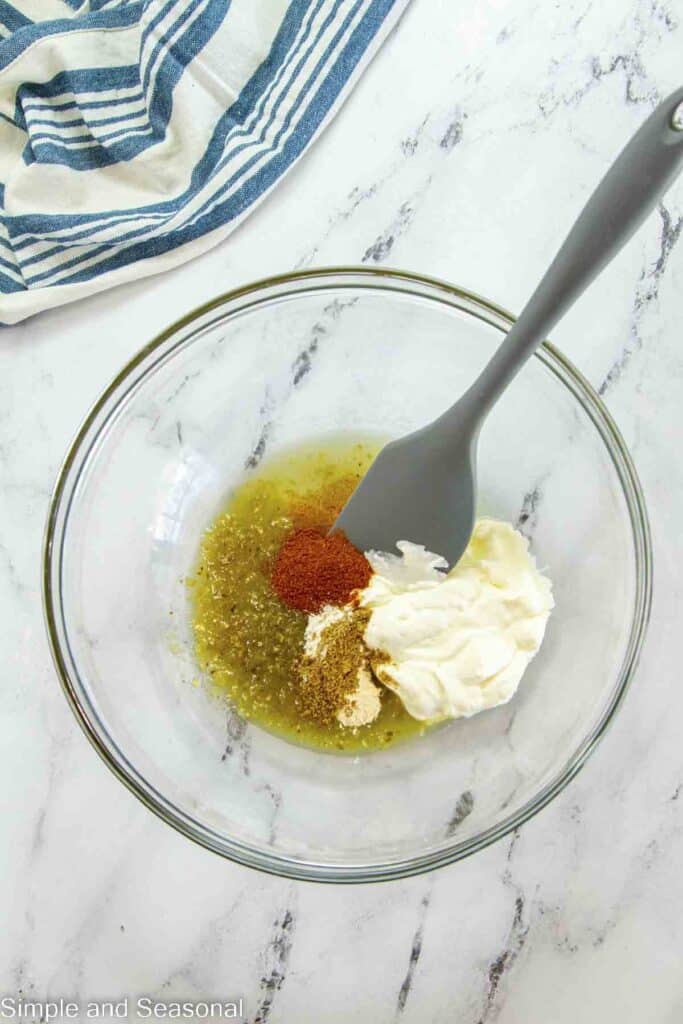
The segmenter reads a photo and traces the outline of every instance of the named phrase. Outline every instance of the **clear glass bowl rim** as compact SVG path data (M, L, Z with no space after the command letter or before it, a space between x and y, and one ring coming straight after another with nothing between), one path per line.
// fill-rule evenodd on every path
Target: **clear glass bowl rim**
M225 293L196 308L161 332L128 361L87 413L60 467L49 504L42 554L42 586L43 608L50 649L61 687L86 737L116 777L151 811L182 834L215 853L246 866L292 879L337 883L364 883L402 878L442 867L475 853L520 827L557 796L582 768L615 717L636 670L648 626L652 597L652 545L645 499L632 459L617 427L598 394L580 372L557 348L546 340L535 354L570 391L592 422L605 445L620 482L628 510L635 552L636 590L629 640L610 700L601 717L556 777L512 815L478 834L433 851L386 863L348 864L296 859L223 836L179 809L144 778L111 739L81 697L85 689L67 655L68 637L60 586L62 552L69 513L83 471L105 427L133 386L155 369L153 363L138 380L135 373L154 352L166 355L178 344L191 345L194 333L184 333L194 324L203 330L208 313L230 314L259 304L265 299L298 295L321 289L346 288L391 291L444 302L461 301L472 307L464 311L506 331L516 319L506 310L475 293L429 276L393 269L344 266L294 272L262 279Z

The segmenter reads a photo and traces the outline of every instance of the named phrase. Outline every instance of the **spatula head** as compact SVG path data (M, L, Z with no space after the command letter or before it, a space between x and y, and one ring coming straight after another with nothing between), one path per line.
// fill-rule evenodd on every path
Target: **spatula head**
M429 550L444 557L451 567L457 562L468 544L474 524L475 504L475 443L469 439L454 445L452 436L442 441L431 427L406 436L383 448L342 511L332 530L341 530L359 550L394 551L397 542L405 540L424 545Z

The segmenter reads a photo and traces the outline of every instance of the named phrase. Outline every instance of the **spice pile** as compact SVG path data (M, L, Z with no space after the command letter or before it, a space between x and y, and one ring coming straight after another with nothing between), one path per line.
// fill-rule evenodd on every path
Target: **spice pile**
M372 569L366 558L341 533L329 535L314 529L303 529L292 532L280 550L271 577L273 588L284 603L309 615L304 641L304 653L297 667L299 685L298 706L302 717L321 725L331 725L336 722L347 728L356 728L374 721L381 709L380 690L373 680L369 652L363 639L370 613L357 605L357 593L366 588L372 576Z
M322 723L336 720L345 727L356 727L374 720L380 709L379 691L373 681L369 666L368 653L364 641L364 633L370 613L353 607L341 608L327 606L321 613L310 617L305 636L305 651L299 667L303 713Z
M291 607L309 614L316 613L327 605L342 606L350 602L354 592L366 587L373 572L365 556L354 547L342 533L328 535L316 529L300 529L290 535L279 552L271 577L274 589L283 602Z

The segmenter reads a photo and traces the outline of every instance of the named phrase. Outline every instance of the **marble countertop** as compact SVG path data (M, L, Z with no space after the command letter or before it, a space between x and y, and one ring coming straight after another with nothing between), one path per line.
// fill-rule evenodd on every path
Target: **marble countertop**
M0 333L0 540L2 810L0 995L94 999L157 994L162 999L242 998L251 1022L337 1024L346 1021L572 1024L576 1021L675 1022L682 1020L683 770L680 753L683 692L675 660L683 605L679 571L683 530L683 465L674 444L683 430L683 355L679 308L683 287L683 179L674 187L638 235L553 335L603 395L633 452L650 507L656 558L654 608L648 642L634 686L609 735L576 780L544 811L516 833L468 860L428 876L382 885L338 888L285 881L238 867L198 848L153 817L105 768L77 727L56 680L44 635L39 586L41 539L50 490L64 452L86 410L118 369L159 328L206 299L251 279L296 268L346 263L397 266L449 279L518 312L575 215L614 155L658 98L680 85L683 9L680 0L481 0L416 0L336 120L287 179L225 244L185 267L32 319Z

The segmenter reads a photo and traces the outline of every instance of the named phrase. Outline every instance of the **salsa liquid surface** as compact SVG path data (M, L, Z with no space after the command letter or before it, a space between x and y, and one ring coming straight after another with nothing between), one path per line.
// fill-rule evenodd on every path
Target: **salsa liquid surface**
M424 724L412 718L392 691L382 687L382 708L374 722L353 730L337 724L322 726L301 718L297 706L297 663L302 651L307 615L283 605L269 582L273 563L284 540L293 529L329 528L382 445L375 441L337 439L300 447L263 464L244 481L202 537L196 569L187 582L190 595L196 658L213 694L227 698L241 716L290 741L316 749L353 753L380 749L424 732Z

